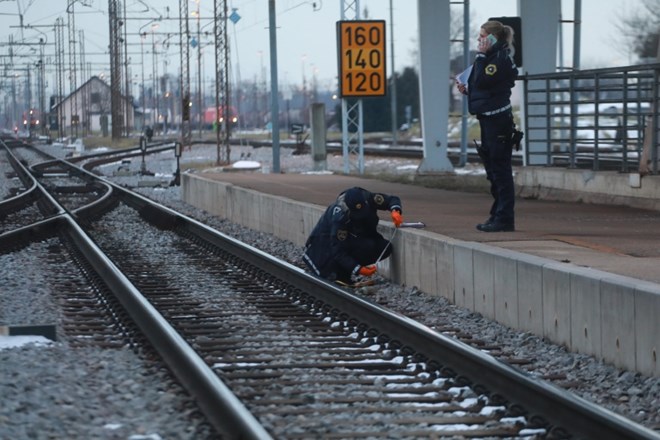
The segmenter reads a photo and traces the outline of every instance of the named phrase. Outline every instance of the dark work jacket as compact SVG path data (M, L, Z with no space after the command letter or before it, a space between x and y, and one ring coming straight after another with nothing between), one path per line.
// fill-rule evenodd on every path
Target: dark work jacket
M506 106L510 104L511 90L514 86L518 74L518 70L508 50L508 43L497 42L486 54L480 53L476 55L468 81L468 106L470 114L477 115L496 110Z
M312 270L318 275L325 278L333 272L335 264L340 266L343 270L350 273L359 265L349 252L349 240L353 246L360 237L372 237L378 235L377 228L379 221L377 211L397 209L401 211L401 202L399 197L380 193L372 193L362 188L364 198L368 206L358 218L351 213L344 201L344 193L340 194L335 202L328 207L312 231L306 242L306 251L303 259Z

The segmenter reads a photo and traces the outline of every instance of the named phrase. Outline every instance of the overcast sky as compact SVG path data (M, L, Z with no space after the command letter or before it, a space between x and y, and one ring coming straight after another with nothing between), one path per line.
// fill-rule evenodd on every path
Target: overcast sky
M341 19L341 0L276 0L277 19L278 77L282 85L301 84L303 75L308 83L314 76L321 88L332 88L336 83L336 22ZM151 37L146 38L141 48L139 32L154 31L153 41L157 43L159 75L166 69L177 75L179 68L179 23L174 20L163 20L153 27L150 20L159 16L170 17L178 16L179 0L127 0L129 35L130 68L134 83L144 73L148 78L152 72ZM270 80L268 0L229 0L229 4L242 18L235 24L229 23L232 67L232 80ZM583 27L582 67L605 67L630 64L635 61L619 47L612 47L611 36L618 33L614 27L618 19L640 8L640 0L582 0ZM70 0L0 0L0 54L6 58L10 33L16 43L23 38L29 42L36 42L44 34L49 44L55 41L52 25L59 16L68 23L67 5ZM388 38L390 31L390 2L394 13L394 57L397 71L414 64L413 54L417 44L417 1L411 0L360 0L361 18L366 9L370 19L386 19ZM91 64L93 74L108 73L109 58L108 53L108 0L77 0L74 4L76 30L84 30L86 62ZM471 19L475 28L490 16L517 16L517 0L470 0ZM202 43L209 42L213 31L213 0L189 0L189 11L200 9L202 33L209 32L210 37L202 37ZM203 52L203 69L208 82L214 75L214 49L208 45ZM572 29L564 24L565 56L570 66ZM564 20L573 18L573 1L562 0ZM195 78L197 70L197 49L191 48L191 78ZM15 53L29 53L30 45L14 48ZM452 4L451 13L462 14L462 5ZM24 18L23 23L33 28L19 29L19 10ZM165 40L171 44L165 52L159 44ZM196 32L196 21L191 21L191 31ZM68 31L65 27L64 34L68 50ZM471 42L472 47L476 46L476 35ZM45 53L55 53L51 46ZM388 75L392 68L388 59ZM26 58L17 58L20 64Z

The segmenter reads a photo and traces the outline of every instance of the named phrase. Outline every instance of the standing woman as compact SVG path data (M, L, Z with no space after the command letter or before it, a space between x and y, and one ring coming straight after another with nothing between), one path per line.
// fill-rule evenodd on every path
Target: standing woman
M513 59L514 50L513 43L513 29L497 21L487 21L481 26L478 40L478 51L466 84L457 81L457 87L460 92L468 96L468 108L470 113L476 116L479 121L481 132L481 145L477 149L486 171L487 178L490 182L490 191L494 200L490 210L490 216L486 222L477 225L478 230L485 232L515 231L514 205L515 196L511 162L515 125L513 119L511 101L511 90L514 86L518 71Z

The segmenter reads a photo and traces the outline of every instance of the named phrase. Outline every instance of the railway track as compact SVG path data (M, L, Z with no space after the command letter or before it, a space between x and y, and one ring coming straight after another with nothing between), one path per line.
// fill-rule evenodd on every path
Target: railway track
M546 166L555 166L563 168L572 167L586 169L611 170L625 171L631 167L636 169L638 161L632 154L625 158L625 167L621 151L615 147L601 146L599 151L596 155L592 146L583 145L577 147L573 158L574 162L571 166L571 156L569 152L554 152L548 155ZM399 140L397 146L392 146L391 138L382 138L372 137L364 140L363 151L365 156L416 159L422 160L424 153L423 141L419 140ZM455 166L460 166L466 163L481 163L480 159L471 142L463 153L459 141L449 141L447 147L447 155L451 163ZM311 153L311 147L306 143L283 142L280 146L294 149L295 154L307 154ZM257 141L253 140L243 141L235 140L234 145L248 144L255 148L271 148L273 144L269 141ZM343 148L341 142L327 141L326 150L328 154L343 154ZM522 166L524 162L523 152L514 150L512 157L512 166ZM198 145L206 143L198 141Z
M500 363L482 351L442 335L351 292L318 280L298 268L243 244L185 216L102 179L65 161L53 161L16 171L17 175L56 179L31 185L43 195L35 203L45 214L43 219L0 234L2 249L15 248L44 237L59 237L88 279L94 279L94 297L72 300L84 309L104 308L110 318L101 318L67 329L111 345L128 343L153 349L198 403L212 425L223 435L250 438L450 438L454 437L543 438L657 438L653 432ZM107 328L114 328L113 336L103 335Z

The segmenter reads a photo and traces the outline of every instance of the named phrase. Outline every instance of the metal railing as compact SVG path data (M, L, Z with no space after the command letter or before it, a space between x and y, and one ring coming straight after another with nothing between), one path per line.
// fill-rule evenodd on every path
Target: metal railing
M660 127L658 110L660 63L634 66L520 76L524 86L522 109L525 133L525 161L526 165L565 166L569 168L616 169L622 172L636 172L658 174L658 131Z

